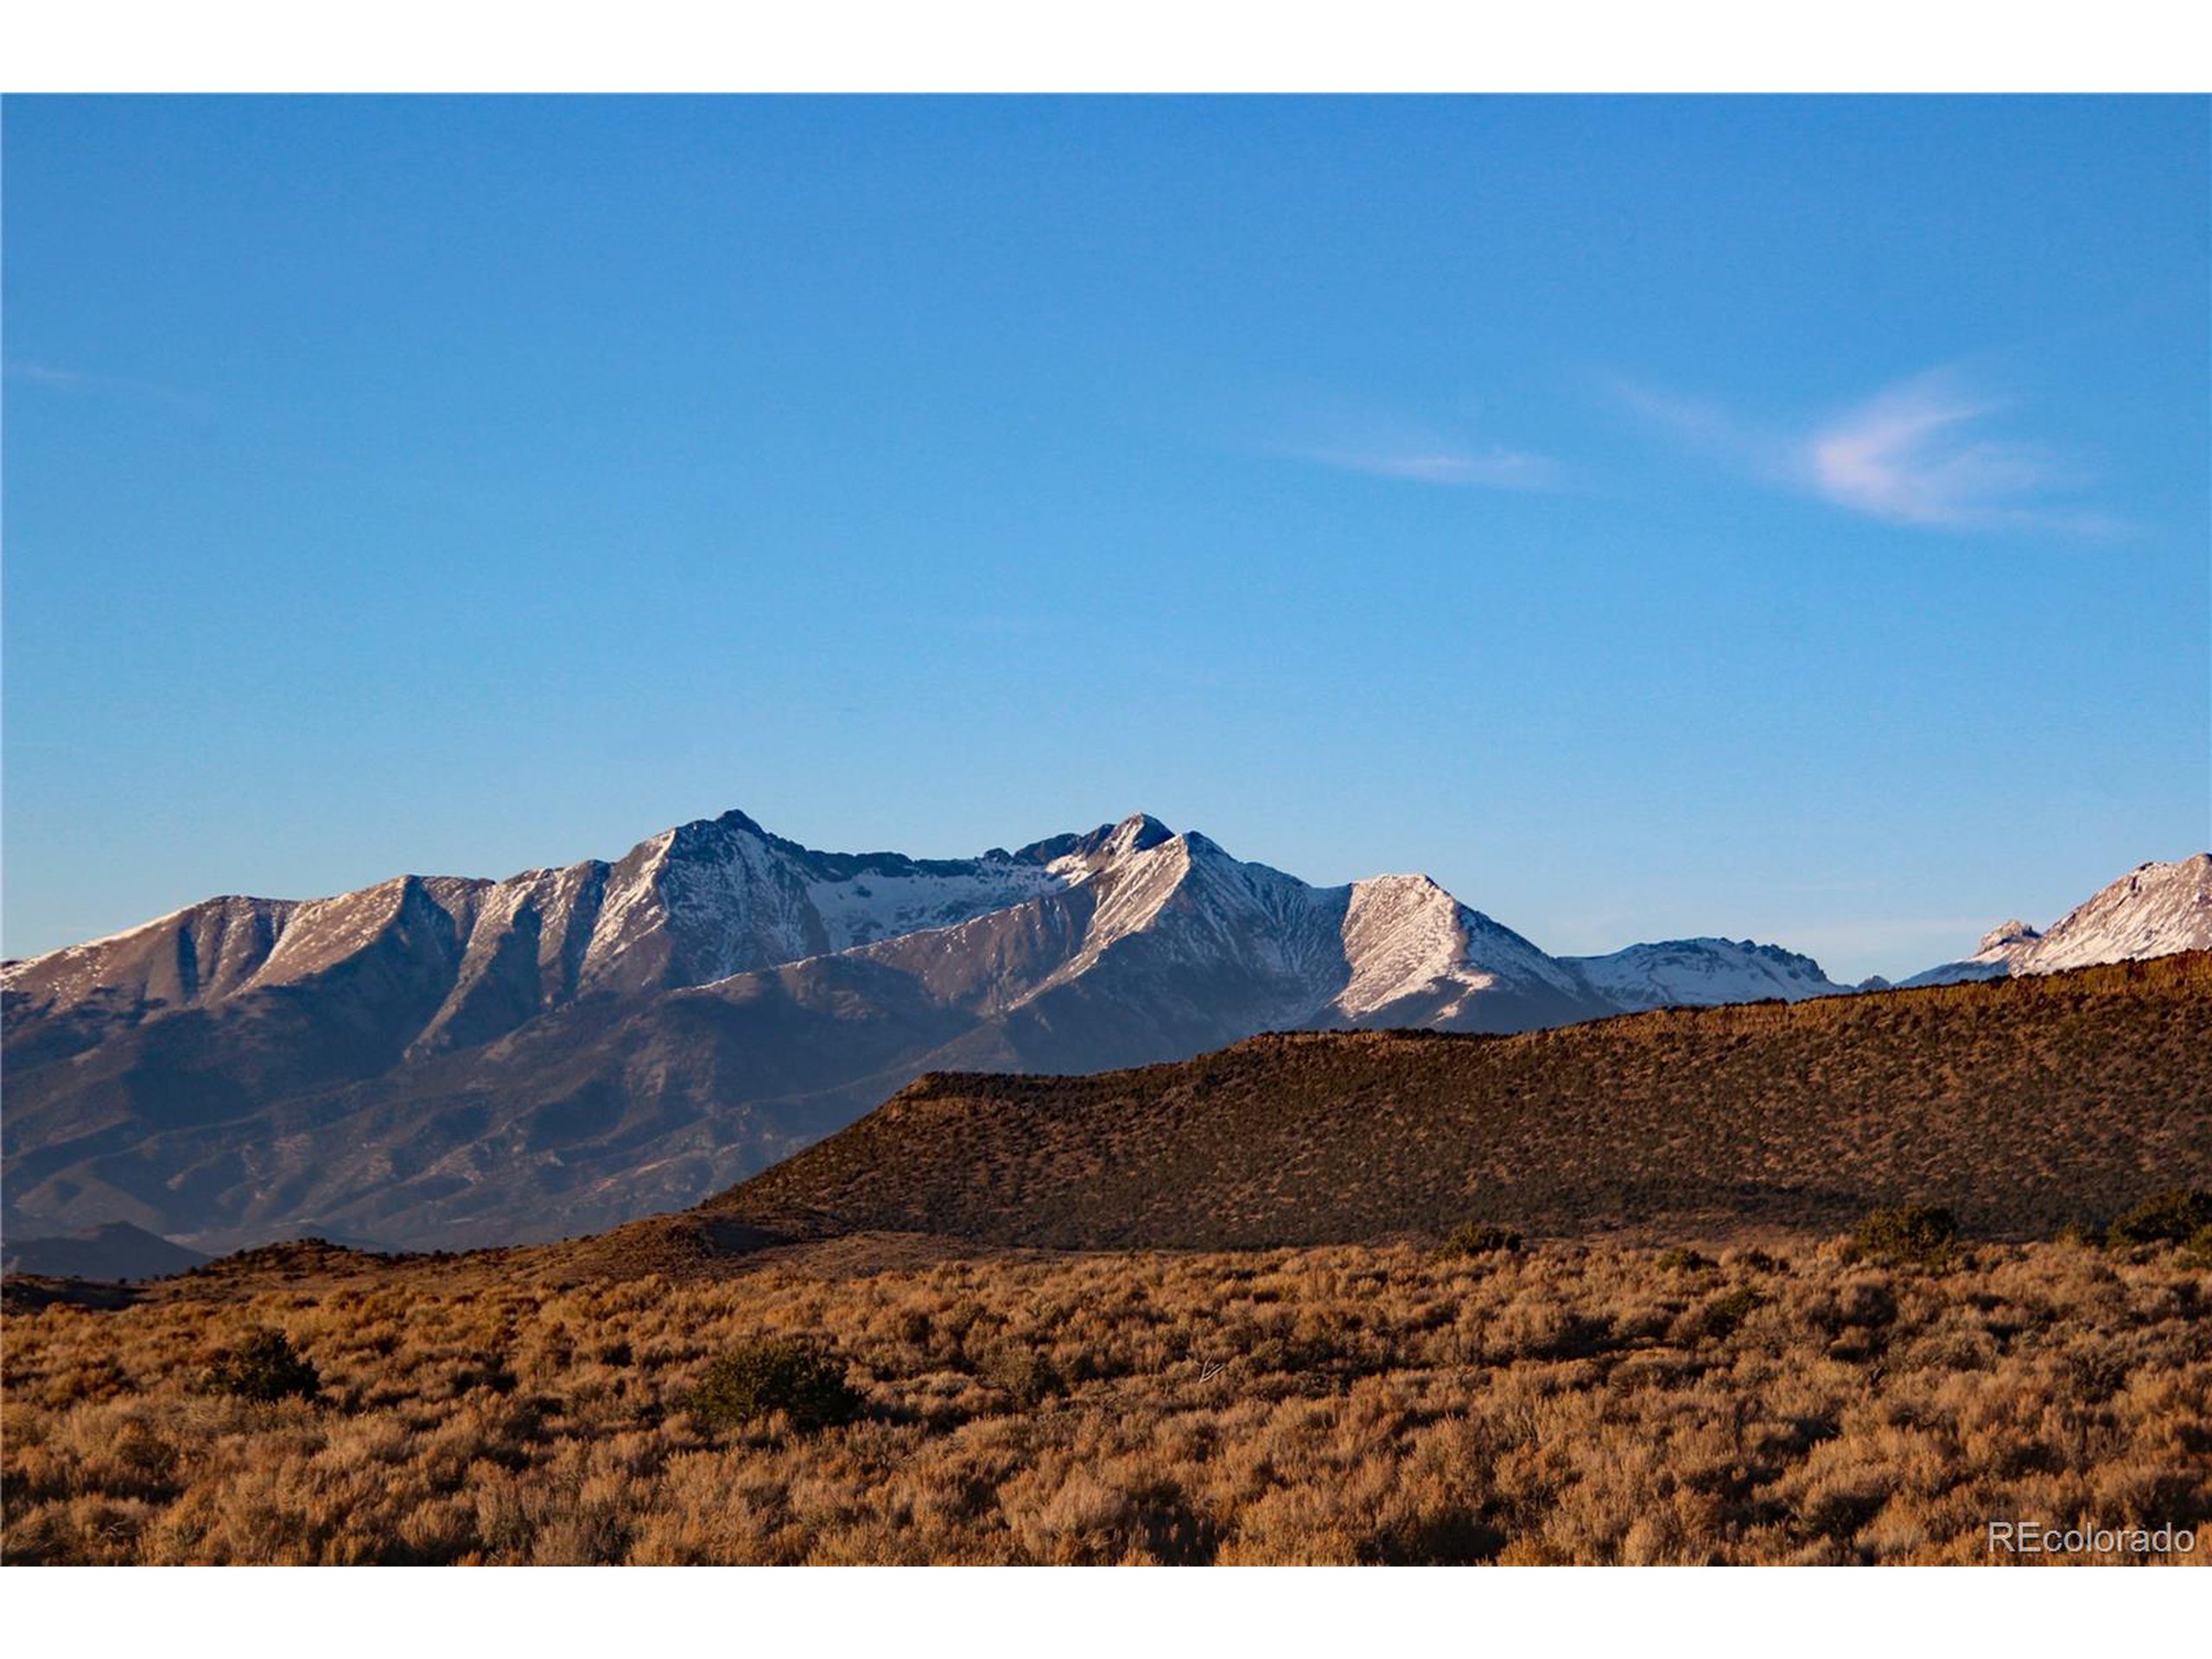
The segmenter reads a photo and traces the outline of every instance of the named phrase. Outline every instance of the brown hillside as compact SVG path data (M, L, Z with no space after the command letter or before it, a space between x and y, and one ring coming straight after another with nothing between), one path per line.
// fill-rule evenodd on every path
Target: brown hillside
M2049 1235L2071 1219L2105 1217L2164 1186L2212 1184L2212 952L2034 978L1707 1010L1670 1010L1505 1038L1377 1033L1269 1034L1189 1062L1077 1077L936 1074L921 1079L861 1121L703 1206L752 1223L819 1231L908 1229L995 1243L1069 1248L1235 1248L1360 1241L1491 1218L1555 1235L1652 1225L1834 1227L1879 1203L1944 1202L1969 1230L2001 1237Z

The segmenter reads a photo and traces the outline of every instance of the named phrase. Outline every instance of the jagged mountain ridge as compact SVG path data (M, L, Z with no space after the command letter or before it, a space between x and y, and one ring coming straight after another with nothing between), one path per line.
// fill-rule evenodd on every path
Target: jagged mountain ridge
M918 861L897 854L824 855L768 833L741 811L671 829L638 844L620 860L527 871L503 880L407 875L334 898L302 901L225 895L116 935L10 966L6 987L49 1013L94 1001L111 1007L209 1007L262 988L302 983L389 943L452 983L412 1046L429 1052L486 1040L539 1012L594 992L625 992L693 984L966 919L1085 879L1105 836L1065 836L968 861Z

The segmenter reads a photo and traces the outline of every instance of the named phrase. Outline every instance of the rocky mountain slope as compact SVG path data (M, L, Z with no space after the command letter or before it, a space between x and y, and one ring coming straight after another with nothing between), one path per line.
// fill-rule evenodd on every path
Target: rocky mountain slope
M1986 983L1645 1014L1516 1035L1470 1038L1405 1033L1269 1033L1191 1061L1072 1078L964 1075L926 1076L849 1128L701 1207L702 1241L912 1231L988 1243L1073 1248L1236 1248L1364 1241L1484 1219L1555 1235L1641 1228L1846 1227L1876 1205L1942 1202L1978 1234L2046 1236L2073 1218L2104 1220L2167 1186L2212 1185L2212 953Z

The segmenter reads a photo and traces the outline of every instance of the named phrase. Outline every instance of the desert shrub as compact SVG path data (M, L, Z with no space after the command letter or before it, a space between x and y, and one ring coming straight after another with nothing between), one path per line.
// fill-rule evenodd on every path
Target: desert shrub
M1872 1211L1862 1223L1855 1240L1860 1251L1867 1255L1898 1262L1931 1267L1947 1262L1955 1252L1958 1230L1955 1217L1948 1209L1934 1205L1914 1205Z
M292 1397L314 1398L322 1385L317 1367L298 1353L283 1332L264 1329L251 1333L236 1350L219 1357L206 1372L201 1383L205 1392L269 1402Z
M1855 1281L1841 1286L1835 1301L1834 1322L1838 1329L1878 1329L1895 1322L1899 1310L1894 1293L1888 1285L1875 1281Z
M1491 1254L1516 1252L1522 1249L1523 1240L1521 1233L1495 1224L1468 1222L1456 1228L1444 1243L1440 1254L1446 1257L1474 1257Z
M2180 1260L2184 1265L2200 1268L2212 1268L2212 1225L2197 1230L2183 1245L2180 1252Z
M1604 1352L1615 1344L1613 1320L1603 1314L1565 1313L1548 1319L1523 1349L1525 1355L1540 1359L1565 1360L1590 1357Z
M1009 1342L989 1352L982 1369L984 1378L1002 1389L1017 1409L1028 1410L1064 1390L1066 1385L1056 1367L1042 1351L1029 1346Z
M1753 1309L1763 1300L1758 1292L1747 1286L1739 1286L1713 1296L1697 1313L1694 1322L1695 1333L1711 1340L1723 1340L1736 1332Z
M2062 1227L2057 1236L2059 1243L2080 1248L2101 1248L2107 1242L2105 1230L2093 1223L2077 1219L2069 1221Z
M2212 1192L2177 1187L2163 1191L2113 1221L2108 1231L2109 1240L2115 1243L2181 1243L2190 1240L2201 1230L2212 1227Z
M781 1411L795 1429L804 1433L850 1421L860 1412L861 1396L847 1383L843 1364L828 1353L799 1340L766 1338L746 1343L722 1354L710 1363L701 1382L686 1398L687 1408L708 1427L721 1429L738 1427Z
M1667 1249L1657 1257L1656 1264L1662 1270L1673 1272L1694 1271L1713 1265L1712 1259L1694 1249L1685 1246L1677 1246Z

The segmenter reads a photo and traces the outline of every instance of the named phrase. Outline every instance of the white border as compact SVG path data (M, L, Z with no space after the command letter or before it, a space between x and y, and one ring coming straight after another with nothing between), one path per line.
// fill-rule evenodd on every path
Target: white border
M13 92L543 91L753 92L1763 91L2202 92L2209 76L2171 4L1904 3L1517 3L1508 5L1246 3L863 3L525 5L390 0L377 5L79 0L10 7L0 29L0 88ZM1047 1651L1058 1656L1357 1655L1407 1639L1437 1655L1535 1641L1567 1650L1700 1655L1743 1645L1855 1659L1900 1639L1909 1652L1948 1637L1978 1653L2107 1645L2114 1630L2185 1631L2201 1608L2201 1584L2183 1574L2075 1568L2031 1573L1896 1569L1876 1577L1773 1568L1745 1573L1516 1571L1153 1573L924 1570L404 1573L137 1569L88 1581L72 1571L7 1570L10 1640L32 1653L157 1646L166 1659L234 1659L314 1650L320 1659L391 1659L396 1639L435 1651L613 1655L645 1648L690 1656L766 1649L826 1656L888 1646L907 1659Z
M1305 0L624 0L620 5L568 0L29 0L0 16L0 89L16 92L1258 92L1262 91L1592 92L2202 92L2212 77L2174 0L2102 0L2094 7L2044 0L1364 0L1357 4Z
M972 1659L1000 1654L1072 1659L1195 1659L1244 1655L1351 1659L1407 1644L1425 1656L1514 1649L1648 1656L1783 1651L1797 1659L1861 1659L1884 1651L1999 1654L2097 1649L2123 1627L2142 1640L2184 1636L2200 1624L2203 1582L2187 1568L1852 1569L1768 1567L1732 1573L1695 1569L981 1569L932 1568L385 1570L240 1568L109 1570L93 1585L74 1569L8 1569L10 1644L28 1653L136 1651L134 1638L156 1643L164 1659L256 1659L312 1651L318 1659L391 1659L397 1650L607 1659L639 1651L695 1659L728 1654L897 1654L899 1659Z

